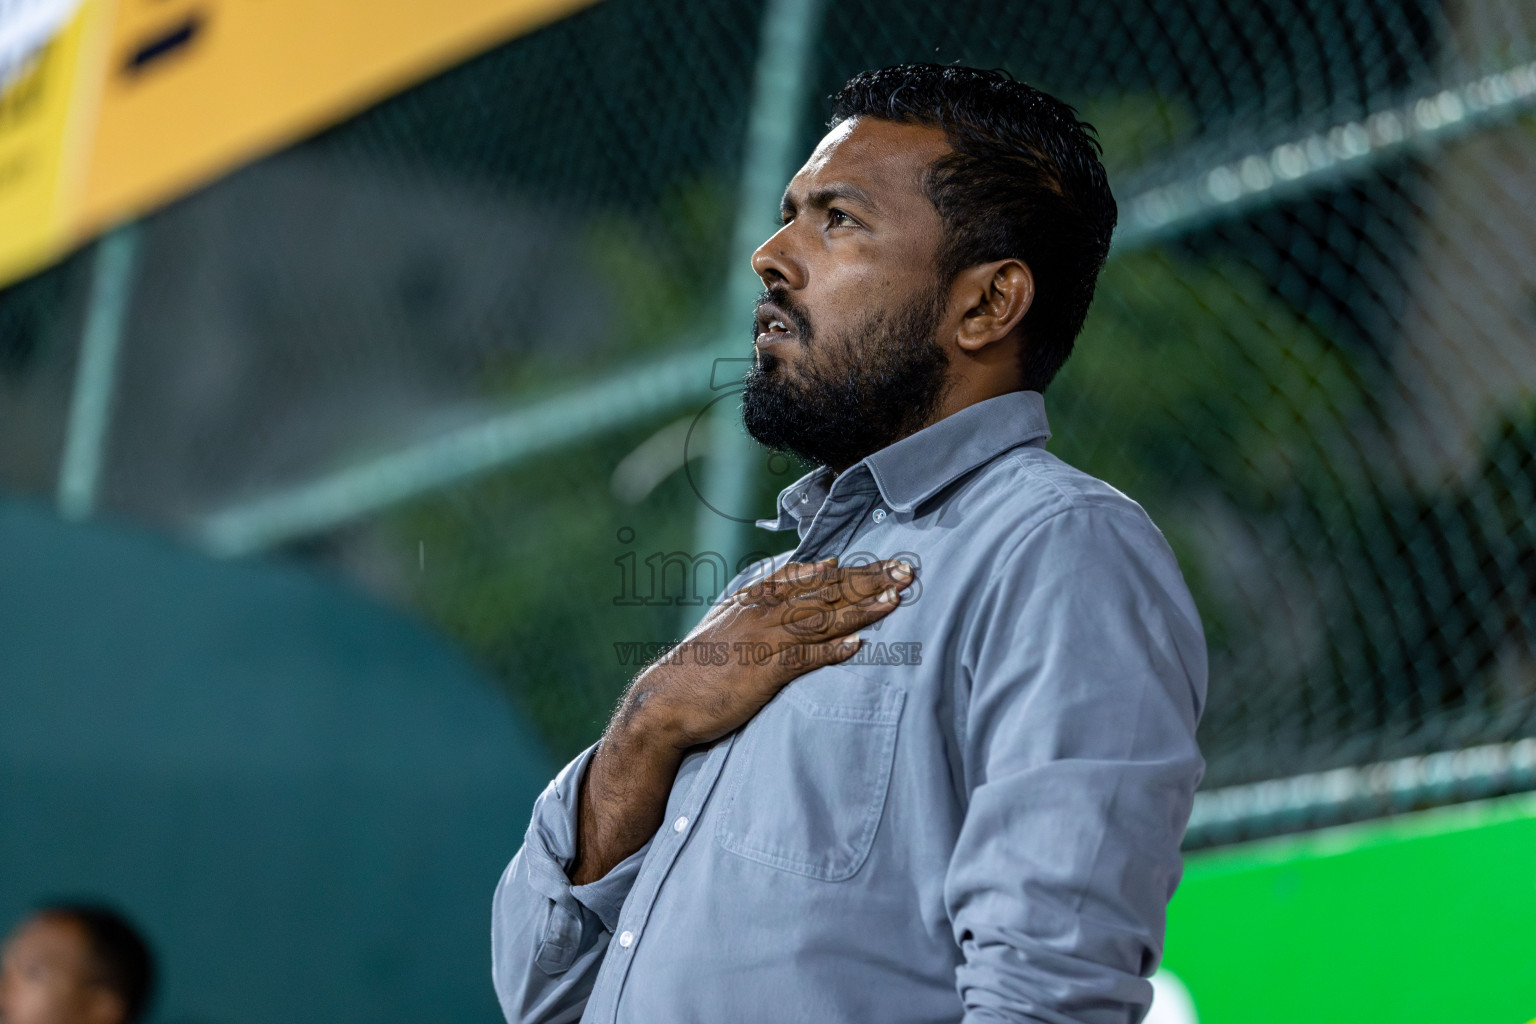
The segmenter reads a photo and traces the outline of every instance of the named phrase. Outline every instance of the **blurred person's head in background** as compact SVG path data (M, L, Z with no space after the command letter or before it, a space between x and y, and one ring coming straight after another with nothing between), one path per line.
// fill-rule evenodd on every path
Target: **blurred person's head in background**
M1118 217L1094 132L1067 104L1002 72L932 64L908 64L860 73L834 96L830 129L784 192L782 227L755 252L752 265L765 286L754 325L755 364L746 376L743 406L748 431L762 444L838 470L972 404L1016 390L1043 391L1068 357L1086 316Z
M6 940L0 955L0 1024L134 1024L141 1019L153 991L155 970L151 951L139 932L122 915L101 906L62 903L44 906L22 921Z

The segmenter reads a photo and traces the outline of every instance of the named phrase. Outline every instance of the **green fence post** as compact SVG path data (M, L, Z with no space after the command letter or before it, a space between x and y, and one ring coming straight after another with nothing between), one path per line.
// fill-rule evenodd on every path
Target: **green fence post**
M750 263L750 254L779 227L778 210L781 194L799 161L798 138L812 66L811 52L822 9L820 0L769 0L763 19L730 258L734 261L727 284L717 356L750 358L748 315L762 286ZM760 450L741 428L738 395L717 403L708 422L710 435L703 475L710 506L700 503L695 530L697 550L719 552L733 569L747 551L752 524L735 518L750 514ZM690 611L684 628L691 627L695 613Z
M95 512L120 348L129 304L138 244L138 227L130 222L102 238L96 245L93 276L77 366L58 485L57 503L60 514L69 519L88 519Z

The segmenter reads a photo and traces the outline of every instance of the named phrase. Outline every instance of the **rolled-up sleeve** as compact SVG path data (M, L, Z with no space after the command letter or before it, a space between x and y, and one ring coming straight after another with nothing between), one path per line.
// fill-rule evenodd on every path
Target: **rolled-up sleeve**
M581 1018L619 912L649 848L648 843L593 884L572 887L567 873L576 856L580 784L595 749L594 745L565 767L537 799L524 842L504 873L494 895L492 921L492 973L496 991L508 1024L564 1024Z
M1161 955L1166 907L1181 875L1180 845L1203 764L1194 738L1206 687L1206 650L1198 617L1170 549L1141 511L1129 504L1068 508L1043 521L1003 551L963 643L962 666L969 692L960 734L970 802L945 881L945 903L964 959L956 974L967 1023L1127 1024L1140 1020L1152 1000L1148 977Z

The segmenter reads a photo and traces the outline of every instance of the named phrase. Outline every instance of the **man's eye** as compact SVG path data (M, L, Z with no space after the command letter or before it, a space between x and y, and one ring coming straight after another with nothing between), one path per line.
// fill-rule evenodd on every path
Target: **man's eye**
M856 224L856 220L844 211L834 208L829 211L829 225L834 227L839 226L850 226Z

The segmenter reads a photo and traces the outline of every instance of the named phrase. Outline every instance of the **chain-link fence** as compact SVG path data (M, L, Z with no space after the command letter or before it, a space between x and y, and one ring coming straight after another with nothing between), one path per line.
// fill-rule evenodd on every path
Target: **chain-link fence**
M224 555L271 551L312 562L435 622L497 672L562 756L592 740L645 645L674 638L714 571L679 554L710 547L701 495L737 519L762 510L797 468L749 453L750 480L719 483L742 442L696 427L721 378L714 357L748 355L740 290L745 238L774 217L778 189L820 132L829 93L854 71L907 59L1000 66L1073 102L1101 131L1122 226L1079 349L1048 396L1057 452L1140 499L1173 542L1203 612L1212 651L1212 693L1202 735L1214 787L1520 739L1536 731L1536 205L1536 10L1513 0L1266 0L1248 3L848 3L607 0L563 22L495 49L137 224L116 359L88 358L111 263L99 247L0 294L0 482L13 493L86 495L71 508L163 527ZM110 409L93 461L71 455L93 393L88 366L110 367ZM783 548L773 536L738 536L738 550Z

